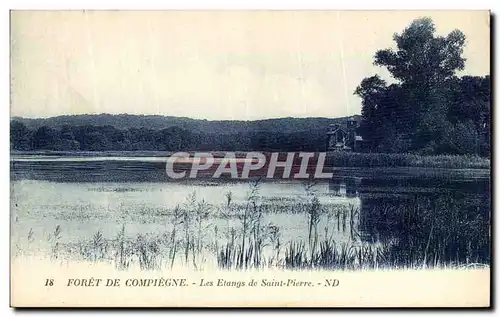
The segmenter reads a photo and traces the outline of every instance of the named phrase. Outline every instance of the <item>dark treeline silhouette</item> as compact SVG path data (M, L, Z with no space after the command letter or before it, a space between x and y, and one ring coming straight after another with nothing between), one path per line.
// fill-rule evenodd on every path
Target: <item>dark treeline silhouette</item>
M198 150L209 151L248 151L252 150L271 151L325 151L327 143L326 134L331 123L345 124L349 117L331 119L325 118L285 118L249 121L214 121L177 117L119 114L120 115L101 114L97 115L77 115L35 119L15 117L11 119L11 149L18 150L98 151L114 150L121 151L194 151Z
M143 127L139 128L119 129L109 125L103 126L86 125L82 126L73 126L65 125L59 128L44 126L37 128L30 129L22 122L14 120L11 123L11 149L20 151L39 150L72 151L105 151L109 150L122 151L247 151L255 150L266 151L326 151L326 137L327 127L307 131L286 133L282 132L256 131L239 132L230 134L225 134L194 132L175 126L158 130Z
M74 126L112 126L121 130L146 127L155 130L160 130L172 127L179 127L189 131L210 134L232 134L255 131L264 131L286 133L302 132L309 131L312 127L315 129L327 129L330 124L344 122L349 118L345 117L331 119L318 117L300 118L280 118L248 121L228 120L215 120L195 119L183 117L178 117L154 115L110 114L87 114L85 115L68 115L46 118L31 118L13 117L12 119L21 122L31 129L35 129L45 126L60 129L65 125Z
M386 67L393 78L394 83L390 84L376 75L364 79L354 93L362 98L362 124L359 132L366 139L370 139L370 150L376 152L411 152L423 154L440 154L444 153L463 154L477 154L488 157L490 153L490 77L456 76L457 72L463 70L466 59L462 56L465 43L465 36L460 30L454 30L445 37L435 35L435 26L430 18L422 18L414 21L400 34L395 34L396 49L387 49L376 51L374 65Z

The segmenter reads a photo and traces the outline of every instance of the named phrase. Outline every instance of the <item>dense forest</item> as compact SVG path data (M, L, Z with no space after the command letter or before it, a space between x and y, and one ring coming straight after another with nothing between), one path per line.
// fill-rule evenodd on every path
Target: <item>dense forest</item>
M327 119L323 118L288 118L251 121L212 121L170 117L125 115L103 115L69 116L41 119L14 118L11 122L11 148L15 150L67 150L98 151L115 150L134 151L138 150L161 151L201 150L206 151L247 151L251 150L272 151L326 151L327 133L330 123L345 123L348 118Z
M401 33L393 36L397 48L376 51L374 64L386 68L392 76L390 84L376 75L364 79L354 93L362 98L362 123L359 133L370 141L371 152L413 152L421 154L477 154L489 157L491 132L490 93L491 82L489 77L466 76L458 77L457 73L464 69L466 60L463 56L463 51L466 40L464 34L458 30L454 30L445 37L436 36L434 23L428 18L422 18L414 21Z
M466 66L463 52L466 41L463 33L456 29L444 37L435 35L435 26L430 18L422 18L414 21L399 34L394 34L395 48L379 50L375 53L374 64L386 68L392 76L389 82L376 75L364 79L353 93L362 99L362 116L355 116L360 123L358 132L364 139L364 149L370 152L432 154L467 154L490 156L491 120L490 103L491 77L461 76L456 75ZM90 115L62 116L44 119L31 119L15 117L11 119L11 150L71 150L94 151L117 150L133 151L138 150L176 151L184 150L223 151L326 151L327 133L330 124L346 122L347 118L289 118L247 121L209 121L179 117L100 114Z

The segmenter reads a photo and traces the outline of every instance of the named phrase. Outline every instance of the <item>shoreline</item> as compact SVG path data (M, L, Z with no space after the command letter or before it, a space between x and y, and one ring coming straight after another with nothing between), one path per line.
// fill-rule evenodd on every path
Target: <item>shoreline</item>
M482 157L467 155L448 155L426 156L413 154L397 153L392 154L386 153L335 152L327 152L325 166L335 168L409 168L430 169L465 170L491 170L491 159ZM36 157L43 157L45 160L60 157L64 159L77 158L81 160L87 158L91 159L106 158L110 161L120 161L126 158L153 158L157 160L162 157L167 158L177 152L147 151L97 151L93 152L87 151L10 151L10 162L23 159L30 160ZM221 151L199 151L196 153L211 153L215 159L224 157L226 153L235 153L236 158L243 158L250 152L242 151L235 151L231 152ZM197 152L191 151L185 151L191 155ZM260 152L264 154L268 154L273 152ZM276 153L284 154L288 152L278 152Z

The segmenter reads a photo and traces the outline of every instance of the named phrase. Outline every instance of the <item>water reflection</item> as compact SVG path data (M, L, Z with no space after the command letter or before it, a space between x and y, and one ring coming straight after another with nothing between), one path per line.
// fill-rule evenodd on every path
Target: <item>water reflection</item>
M335 196L351 197L356 196L360 198L358 230L360 241L383 244L386 249L385 262L392 266L407 266L417 263L425 265L457 265L490 262L490 222L491 200L489 179L459 180L447 178L418 177L414 178L352 177L345 176L332 179L329 186L330 193Z
M361 184L362 178L358 177L334 177L329 183L329 192L335 196L348 197L357 197L359 193L358 194L358 189Z

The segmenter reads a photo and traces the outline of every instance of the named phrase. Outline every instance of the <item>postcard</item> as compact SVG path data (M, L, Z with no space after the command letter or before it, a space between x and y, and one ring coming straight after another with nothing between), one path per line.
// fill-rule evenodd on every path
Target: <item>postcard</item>
M490 11L122 11L118 10L12 11L10 15L11 100L10 109L10 221L11 307L490 307L492 249Z

